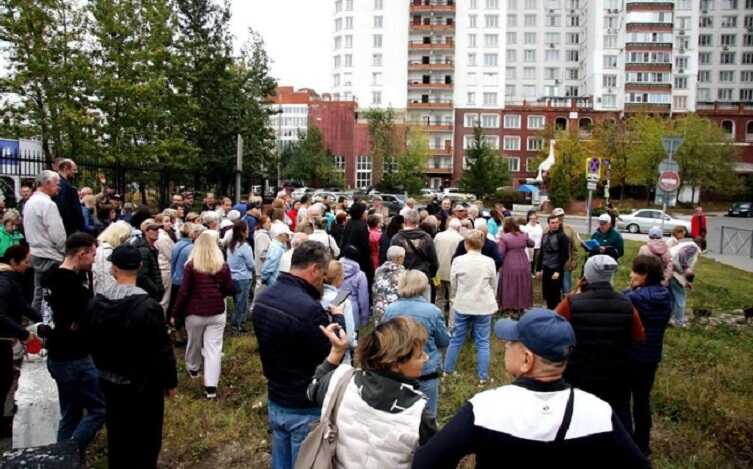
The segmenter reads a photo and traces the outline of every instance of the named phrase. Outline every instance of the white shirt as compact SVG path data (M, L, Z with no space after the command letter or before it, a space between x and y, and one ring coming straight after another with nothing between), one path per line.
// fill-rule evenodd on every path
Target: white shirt
M543 228L540 223L534 224L529 223L521 226L521 231L525 232L528 236L534 243L534 249L540 249L543 236Z
M25 204L23 214L23 221L26 239L29 244L31 256L63 262L64 256L66 234L62 219L57 206L47 194L37 190Z
M313 241L317 241L324 245L325 247L329 247L331 249L333 257L339 257L340 253L340 250L335 240L331 235L327 234L325 230L321 229L315 229L311 235L309 235L308 240Z
M466 254L453 259L450 276L451 280L451 300L453 309L457 312L468 315L490 315L497 311L496 292L496 268L493 260L477 251L470 251Z

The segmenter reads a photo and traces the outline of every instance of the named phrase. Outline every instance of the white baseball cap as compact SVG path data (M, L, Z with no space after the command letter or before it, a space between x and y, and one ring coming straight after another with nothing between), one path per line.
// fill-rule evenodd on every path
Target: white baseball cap
M611 220L612 222L610 215L606 213L604 213L598 217L598 222L601 223L610 223L611 225Z
M552 215L557 217L565 215L565 211L561 208L555 208L551 213Z
M270 229L270 237L275 240L279 235L285 234L289 236L292 234L288 226L284 223L273 223Z

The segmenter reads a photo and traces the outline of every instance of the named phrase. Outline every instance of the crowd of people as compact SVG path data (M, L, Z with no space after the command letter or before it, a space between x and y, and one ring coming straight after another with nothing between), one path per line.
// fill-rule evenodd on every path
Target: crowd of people
M188 377L202 380L207 400L221 398L222 353L225 334L256 335L263 372L268 384L267 404L273 468L293 468L312 424L336 404L337 467L454 467L465 454L475 453L477 467L495 467L501 448L529 450L505 452L514 461L582 461L581 450L592 451L593 466L646 467L650 450L650 393L661 356L664 331L670 323L683 327L687 292L691 289L701 245L680 227L666 241L656 228L631 264L630 289L616 292L612 280L625 249L610 214L600 215L598 230L583 240L558 207L541 222L535 210L520 219L499 203L485 219L478 206L435 199L422 209L412 200L398 213L390 213L380 199L323 201L296 200L284 189L269 206L253 194L236 204L209 192L200 203L190 193L173 195L170 206L158 213L145 206L121 208L120 198L104 185L99 195L73 186L76 162L63 160L24 190L19 210L5 210L0 240L0 396L12 400L13 377L18 375L18 345L43 340L50 374L58 387L61 413L58 440L74 439L83 452L103 425L107 425L109 467L155 467L160 450L165 398L174 395L178 383L174 347L183 347ZM456 379L459 359L468 333L475 347L477 384L487 388L494 382L489 369L492 333L505 343L505 368L515 382L478 393L439 432L436 423L441 381ZM534 307L534 286L540 281L545 307ZM588 258L579 272L577 259L582 251Z

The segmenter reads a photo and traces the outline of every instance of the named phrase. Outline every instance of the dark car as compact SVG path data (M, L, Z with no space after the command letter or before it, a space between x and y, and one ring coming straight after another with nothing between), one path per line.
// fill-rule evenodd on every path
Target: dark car
M728 211L728 216L753 217L753 203L749 202L733 202Z

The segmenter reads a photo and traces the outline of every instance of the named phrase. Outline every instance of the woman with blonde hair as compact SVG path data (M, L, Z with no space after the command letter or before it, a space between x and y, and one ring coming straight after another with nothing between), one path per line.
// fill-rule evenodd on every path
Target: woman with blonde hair
M155 221L162 226L158 231L158 236L154 246L158 251L157 259L164 291L160 304L166 314L169 306L172 286L171 271L171 267L172 251L175 245L176 238L173 230L173 226L175 218L175 210L171 209L167 209L161 214L155 216Z
M216 399L221 365L221 354L223 342L223 336L226 320L224 298L234 294L235 290L229 268L218 245L218 232L208 229L197 237L185 267L179 292L176 300L174 315L171 321L173 325L184 322L188 337L185 358L187 371L192 378L198 377L202 364L202 355L204 368L204 384L207 399Z
M93 279L94 293L98 294L102 293L117 283L111 273L112 265L109 258L115 248L125 243L131 238L132 232L132 227L126 221L118 221L109 225L97 238L99 242L96 251L94 263L92 267Z
M82 201L81 209L84 221L84 230L85 232L96 236L103 226L102 222L97 218L96 197L90 194L85 196Z
M20 230L18 228L21 223L21 215L16 209L8 209L2 216L2 221L0 227L0 256L4 255L5 251L12 246L20 244L24 237Z
M341 363L349 345L345 333L337 324L320 327L332 345L329 355L317 369L307 391L308 398L322 406L323 417L332 403L335 390L342 379L345 389L337 410L336 424L338 428L334 464L336 468L361 467L410 468L415 450L436 432L434 421L427 409L427 399L419 390L419 379L428 357L424 349L427 339L427 331L416 320L406 317L396 317L379 325L360 340L356 350L357 369Z

